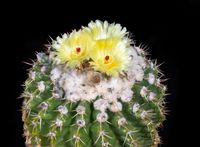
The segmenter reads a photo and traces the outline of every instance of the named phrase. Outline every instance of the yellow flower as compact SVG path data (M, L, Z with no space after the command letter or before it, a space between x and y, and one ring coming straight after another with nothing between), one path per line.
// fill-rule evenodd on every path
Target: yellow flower
M129 57L128 52L128 50L123 42L119 42L115 39L113 39L109 38L111 39L106 39L97 41L90 54L91 57L93 61L90 62L90 63L94 69L94 70L103 72L107 74L108 75L114 76L118 76L118 74L127 68L129 62L128 57Z
M123 27L119 24L115 24L115 23L110 24L106 21L103 22L99 20L94 21L96 22L91 21L88 25L88 27L84 28L85 31L89 33L90 33L90 34L94 40L108 39L108 38L112 37L116 38L121 39L127 35L128 34L126 30L126 28L121 28Z
M108 75L117 76L121 71L125 70L128 64L128 50L130 46L131 41L130 40L127 36L128 32L127 34L126 28L122 28L120 24L116 24L114 23L110 24L106 21L102 22L98 20L97 19L94 23L93 21L88 24L88 27L84 28L84 31L88 33L92 38L95 42L95 44L91 50L90 54L90 58L94 61L90 62L94 70L100 71L105 73Z
M73 67L77 66L86 59L89 59L89 49L91 48L90 46L92 43L91 37L87 34L83 32L81 30L79 31L74 31L69 35L64 35L63 38L57 38L57 42L52 46L56 49L56 54L58 59L60 59L61 63L67 63L68 66Z
M108 75L117 76L121 72L127 68L128 64L128 59L129 55L128 54L131 41L127 36L126 28L122 28L120 24L116 24L114 23L110 24L106 21L102 22L98 20L94 22L90 22L87 27L83 27L83 29L79 31L74 31L68 35L64 34L61 39L59 36L52 46L52 47L56 49L56 54L58 59L60 59L61 63L67 63L68 66L73 67L77 66L86 60L91 59L91 65L94 70L106 73Z

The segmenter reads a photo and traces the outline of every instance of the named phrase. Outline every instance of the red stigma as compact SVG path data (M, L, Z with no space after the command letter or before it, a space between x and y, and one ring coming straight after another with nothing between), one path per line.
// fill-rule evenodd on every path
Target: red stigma
M76 50L77 53L80 53L81 49L80 47L77 47Z
M105 60L108 61L109 60L109 56L107 56L109 55L105 56Z

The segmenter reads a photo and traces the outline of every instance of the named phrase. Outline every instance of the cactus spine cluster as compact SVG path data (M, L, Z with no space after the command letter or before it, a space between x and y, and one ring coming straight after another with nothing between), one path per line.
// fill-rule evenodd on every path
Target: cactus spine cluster
M165 118L164 111L164 99L166 87L161 83L161 74L156 64L146 58L146 53L141 46L136 46L130 38L126 28L122 28L120 24L110 24L106 21L102 22L98 20L89 23L88 27L83 27L78 31L74 31L70 34L64 34L53 41L48 47L48 51L44 53L37 53L37 58L29 72L29 76L25 83L23 95L24 99L23 108L24 135L26 138L26 145L29 147L119 147L125 146L130 147L155 147L161 142L157 130L160 126Z

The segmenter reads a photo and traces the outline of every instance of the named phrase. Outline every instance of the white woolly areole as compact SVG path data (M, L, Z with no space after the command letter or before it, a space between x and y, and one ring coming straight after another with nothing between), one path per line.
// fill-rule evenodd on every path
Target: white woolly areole
M151 73L149 73L148 81L151 85L154 84L155 78L155 76Z
M36 74L35 70L34 73L32 70L29 74L29 78L30 76L31 80L35 80Z
M106 122L108 119L108 114L104 112L100 112L102 113L97 114L96 118L98 122L103 123L101 122Z
M102 147L109 147L110 146L109 142L103 142L102 145Z
M38 62L41 62L45 54L43 53L37 53L36 55Z
M153 92L150 92L148 98L150 101L154 100L156 96L157 95Z
M132 108L133 113L135 113L139 110L140 106L138 103L135 103Z
M146 97L148 90L145 86L143 86L140 91L140 95L143 97Z
M47 135L47 137L53 138L56 137L56 134L52 132L49 132Z
M93 104L95 109L98 110L99 110L103 112L109 107L109 104L107 100L103 99L100 99L96 100Z
M42 110L47 110L48 108L48 104L46 102L42 102L39 106Z
M127 88L122 92L123 94L122 93L121 97L122 102L130 102L132 98L133 94L133 91L131 89Z
M49 132L47 135L47 137L53 138L57 135L53 132Z
M47 66L42 66L41 69L41 73L45 74L47 70Z
M156 79L156 85L159 86L160 86L161 82L160 84L161 80L159 79L160 78Z
M144 54L144 50L142 48L138 47L135 46L135 48L139 55L140 54Z
M119 118L117 122L119 126L124 126L127 122L127 120L123 117L121 118Z
M52 96L55 98L60 98L60 95L58 93L54 93L53 91Z
M144 110L143 112L142 110L142 114L141 112L140 116L143 120L144 119L148 116L148 112Z
M80 99L80 97L77 92L70 92L69 97L68 95L67 100L71 101L72 102L78 102Z
M77 114L81 115L85 114L85 108L86 107L79 105L76 109Z
M59 119L56 119L55 124L57 127L62 127L63 125L63 121Z
M113 112L117 112L122 111L122 103L118 102L114 102L110 105L109 110Z
M38 81L37 87L40 92L43 92L45 90L45 86L44 81L40 81L39 83Z
M85 120L81 119L78 119L76 122L77 125L82 128L83 127L85 126Z
M60 105L62 106L60 106L57 108L60 113L60 114L65 115L68 113L68 109L64 106Z
M62 70L60 66L58 66L52 70L51 73L51 77L50 77L53 82L55 82L55 80L56 80L61 76Z

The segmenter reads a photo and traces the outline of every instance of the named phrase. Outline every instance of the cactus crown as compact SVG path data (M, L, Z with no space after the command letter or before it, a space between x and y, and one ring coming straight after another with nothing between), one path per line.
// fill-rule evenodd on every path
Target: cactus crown
M139 146L146 147L157 146L160 141L157 129L165 118L164 113L164 98L166 87L160 83L160 72L157 65L151 61L146 59L146 53L141 47L135 46L133 42L130 38L126 28L122 28L120 24L110 24L106 21L104 22L98 21L88 23L88 27L83 27L78 31L74 31L70 34L64 34L52 42L47 53L37 53L37 59L29 73L29 77L25 83L23 110L24 132L27 146L56 147L64 147L99 146L103 147L112 146Z

